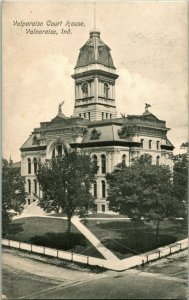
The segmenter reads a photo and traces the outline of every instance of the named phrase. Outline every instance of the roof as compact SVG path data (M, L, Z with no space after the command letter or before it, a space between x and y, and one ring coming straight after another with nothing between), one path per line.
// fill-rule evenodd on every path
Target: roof
M75 68L86 66L91 64L98 63L111 68L115 68L110 52L112 50L101 40L99 31L93 31L91 32L90 33L90 37L88 40L80 50L80 53L78 58L77 63Z

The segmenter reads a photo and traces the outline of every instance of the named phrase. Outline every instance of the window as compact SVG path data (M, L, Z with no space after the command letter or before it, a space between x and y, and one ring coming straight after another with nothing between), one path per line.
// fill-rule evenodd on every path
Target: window
M145 147L144 146L144 139L141 139L141 148Z
M106 173L106 157L103 153L103 155L101 155L101 173L104 174Z
M81 117L81 113L80 112L79 117Z
M110 119L112 119L112 114L110 114Z
M30 203L30 199L28 199L28 205L30 205L31 201Z
M157 156L156 161L156 165L159 165L160 163L160 156Z
M105 212L105 205L102 205L102 212Z
M157 150L159 149L160 142L158 141L156 142Z
M125 153L122 157L122 165L125 166L126 166L126 157Z
M97 198L97 182L95 182L94 185L94 197Z
M31 181L32 180L28 179L28 194L31 194Z
M96 174L97 172L97 156L94 154L92 157L93 165L95 169L96 167Z
M88 97L88 83L86 82L84 83L83 83L82 87L83 97Z
M104 118L104 112L102 112L102 121Z
M151 149L152 145L152 140L149 140L149 149Z
M52 152L52 158L55 158L55 147Z
M58 145L57 150L58 154L58 158L61 158L62 156L62 145Z
M108 119L108 113L106 113L106 119Z
M90 112L88 112L88 118L90 122Z
M84 118L86 118L86 113L84 113Z
M31 160L32 159L28 158L28 174L31 174Z
M108 98L109 96L109 87L108 83L104 83L104 97Z
M104 180L101 181L102 187L102 198L106 198L106 184Z
M34 174L38 173L37 172L37 159L35 157L33 161L34 165Z
M34 194L37 194L37 182L35 178L34 181Z

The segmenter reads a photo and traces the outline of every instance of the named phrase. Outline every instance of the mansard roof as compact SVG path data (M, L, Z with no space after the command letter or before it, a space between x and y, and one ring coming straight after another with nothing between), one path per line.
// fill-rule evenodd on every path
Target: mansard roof
M111 68L115 68L112 57L110 51L112 50L101 40L99 31L93 31L91 32L90 33L90 37L88 40L80 50L79 56L75 68L78 68L86 66L91 64L98 63Z

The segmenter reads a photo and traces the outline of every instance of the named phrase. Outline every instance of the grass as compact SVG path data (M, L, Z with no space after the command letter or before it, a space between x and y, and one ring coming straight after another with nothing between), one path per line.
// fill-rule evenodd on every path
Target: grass
M128 220L101 220L100 221L89 219L87 225L87 226L102 242L105 246L121 259L132 256L139 253L143 253L155 249L156 245L155 228L153 224L142 224L136 231L136 227ZM167 220L160 223L160 241L159 246L164 246L168 244L173 243L179 240L183 239L187 237L187 225L182 224L178 221L173 223Z
M9 231L5 238L27 243L54 248L61 250L71 251L71 252L100 258L104 258L96 249L77 229L73 224L71 228L72 232L71 239L71 247L68 247L68 243L67 232L67 221L60 219L54 219L35 217L31 217L29 218L25 218L14 220L10 226Z

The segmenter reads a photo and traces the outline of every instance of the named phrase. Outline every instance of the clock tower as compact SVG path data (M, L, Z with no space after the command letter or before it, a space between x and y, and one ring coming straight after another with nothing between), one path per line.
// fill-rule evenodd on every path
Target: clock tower
M117 114L115 102L115 82L118 77L110 52L112 50L100 39L100 32L95 30L95 31L90 32L90 36L88 40L80 50L79 56L75 68L75 73L71 76L75 81L75 99L74 116L79 116L88 120L91 121L107 119L116 118Z

